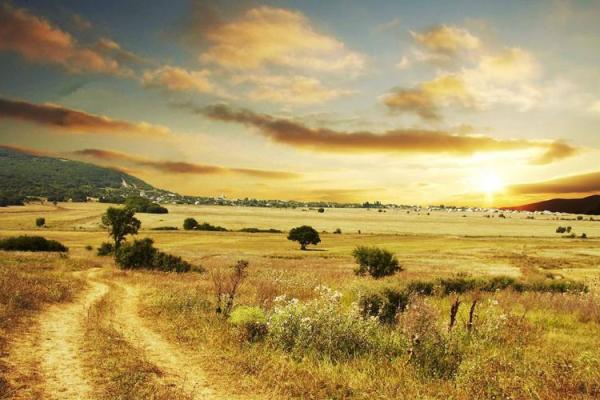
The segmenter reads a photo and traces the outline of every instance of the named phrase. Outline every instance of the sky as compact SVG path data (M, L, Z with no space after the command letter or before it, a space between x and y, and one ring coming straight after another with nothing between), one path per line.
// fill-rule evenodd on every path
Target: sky
M577 197L600 192L600 23L600 1L274 1L270 2L246 1L0 1L0 144L30 152L79 160L123 170L161 188L191 195L353 202L376 201L410 204L512 205L558 197Z

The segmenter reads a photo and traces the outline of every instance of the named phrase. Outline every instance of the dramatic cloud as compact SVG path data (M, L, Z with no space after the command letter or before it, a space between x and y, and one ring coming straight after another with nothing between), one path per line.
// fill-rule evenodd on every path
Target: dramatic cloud
M292 76L268 75L244 75L234 81L237 83L251 83L255 85L253 89L249 91L247 95L251 100L260 101L266 101L275 103L294 104L311 104L322 103L352 93L352 91L325 87L318 79L297 75Z
M58 129L62 132L85 133L101 133L113 135L135 135L149 137L164 138L173 134L168 128L149 124L144 122L138 123L111 119L105 116L92 114L82 111L65 108L57 105L44 104L40 105L21 101L0 98L0 120L4 118L13 119L34 123L52 128Z
M443 108L456 105L469 109L482 110L487 109L494 105L509 105L517 107L520 111L525 111L535 106L542 99L541 90L537 88L535 81L539 74L539 67L534 57L525 50L518 48L504 48L498 51L486 52L478 50L471 53L466 65L452 72L447 71L432 80L423 82L411 88L396 88L382 98L384 103L392 111L415 113L425 120L441 120ZM416 38L425 39L417 34Z
M173 161L155 160L114 151L98 149L85 149L73 152L70 154L101 160L117 162L123 162L143 167L149 167L165 173L186 174L211 175L232 174L237 174L266 179L289 179L298 178L298 174L287 172L254 169L238 168L228 168L219 166Z
M200 56L202 61L216 64L225 68L243 70L260 68L266 66L279 66L326 71L342 71L358 72L363 68L365 60L362 55L347 49L343 43L332 37L315 31L306 17L302 13L268 6L261 6L249 10L240 17L229 22L212 24L204 30L203 37L210 45Z
M539 182L513 185L509 187L509 191L514 194L556 194L587 193L600 191L600 172L592 172L588 173L568 176Z
M71 72L78 73L83 72L121 74L128 73L119 66L117 61L94 49L81 46L70 34L59 29L43 18L33 15L24 9L16 8L4 1L0 6L0 51L13 51L30 61L39 63L56 64L61 66Z
M554 160L559 159L560 155L566 156L573 154L564 150L558 151L556 142L523 140L502 140L487 136L475 136L452 134L448 132L419 129L400 129L379 133L365 131L353 132L344 132L321 128L311 128L300 123L285 119L280 119L264 114L260 114L244 109L233 109L225 105L215 105L204 108L193 110L212 119L227 122L235 122L256 128L261 134L276 142L317 151L356 152L443 153L461 155L469 155L480 152L512 151L521 150L541 149L546 152L542 157Z
M546 152L536 159L532 161L532 164L544 165L576 155L579 151L578 149L571 146L562 142L556 141L550 144Z
M384 96L383 102L390 110L402 112L414 112L422 118L428 120L437 120L442 119L439 112L440 107L455 104L459 104L465 107L471 107L473 103L473 97L460 77L453 75L445 75L428 82L425 82L411 89L405 89L399 88Z
M468 31L459 27L444 25L438 25L430 28L422 32L410 32L416 43L422 47L427 53L423 55L423 59L436 62L447 61L458 55L461 51L470 51L478 49L481 45L480 39L473 35Z
M210 93L214 91L216 87L209 81L210 71L205 69L198 71L188 71L182 68L171 66L166 66L152 71L147 71L143 74L142 81L145 87L156 87L163 88L174 91L196 91L202 93Z

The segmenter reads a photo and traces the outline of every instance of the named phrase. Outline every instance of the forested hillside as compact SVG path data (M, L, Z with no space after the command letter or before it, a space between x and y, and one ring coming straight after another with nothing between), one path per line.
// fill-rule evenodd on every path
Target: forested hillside
M72 199L76 201L85 201L85 197L98 197L111 192L118 193L125 193L133 190L153 190L152 186L137 178L119 171L82 162L50 157L29 154L12 149L0 147L0 199L13 201L26 196L39 196L59 200Z

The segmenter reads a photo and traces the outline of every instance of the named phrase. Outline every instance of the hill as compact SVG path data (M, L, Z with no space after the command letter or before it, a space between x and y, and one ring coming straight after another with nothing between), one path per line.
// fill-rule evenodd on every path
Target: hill
M156 190L149 184L133 176L114 169L102 167L87 163L52 157L31 154L10 148L0 146L0 199L16 199L31 196L47 197L52 199L61 200L69 199L85 201L85 196L98 197L108 195L123 195L142 190Z
M559 212L577 214L600 215L600 195L594 195L583 198L575 199L555 199L513 207L505 207L504 209L527 211L544 211Z

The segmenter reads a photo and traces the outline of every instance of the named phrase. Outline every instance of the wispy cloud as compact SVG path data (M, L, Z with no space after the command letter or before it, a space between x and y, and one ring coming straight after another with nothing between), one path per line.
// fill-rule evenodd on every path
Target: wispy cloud
M0 98L0 119L7 118L34 123L56 129L65 132L77 134L82 133L98 133L123 136L132 135L159 138L169 137L173 134L168 128L143 122L135 123L127 121L111 119L105 116L88 113L83 111L66 108L58 105L46 104L34 104L22 101Z
M327 87L318 79L300 75L285 76L281 75L251 75L245 74L233 80L237 83L249 83L253 85L252 89L248 91L247 96L250 100L286 104L316 104L325 102L354 93L350 90Z
M210 93L215 91L215 86L210 80L210 71L205 69L197 71L189 71L179 67L167 65L157 69L144 72L142 79L143 85L147 87L155 87L167 89L173 91L195 91L201 93Z
M419 153L467 155L483 152L530 150L541 149L543 153L538 160L543 160L549 162L574 154L568 151L569 145L548 141L536 141L519 139L505 140L484 136L453 134L446 131L418 129L397 129L380 133L367 131L347 132L323 128L313 128L291 120L273 117L269 115L256 113L246 109L235 109L225 105L215 105L203 108L196 108L188 104L193 111L219 121L240 123L255 128L263 135L276 142L307 149L314 151L363 153L370 152L399 153Z
M165 173L184 174L211 175L216 175L235 174L267 179L288 179L299 178L298 174L289 172L244 168L231 168L219 166L177 161L161 160L155 160L125 153L101 149L84 149L70 153L73 155L100 160L116 162L122 162L142 167L148 167Z

